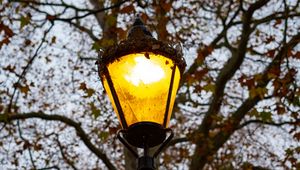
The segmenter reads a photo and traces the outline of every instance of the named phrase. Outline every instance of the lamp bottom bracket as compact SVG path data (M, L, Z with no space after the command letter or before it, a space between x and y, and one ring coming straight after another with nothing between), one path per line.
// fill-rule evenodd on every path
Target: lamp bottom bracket
M133 124L127 128L127 133L124 134L124 138L129 142L127 143L131 144L131 145L139 148L152 147L156 146L160 144L165 140L166 136L166 131L163 127L163 126L157 123L151 122L140 122L138 123Z

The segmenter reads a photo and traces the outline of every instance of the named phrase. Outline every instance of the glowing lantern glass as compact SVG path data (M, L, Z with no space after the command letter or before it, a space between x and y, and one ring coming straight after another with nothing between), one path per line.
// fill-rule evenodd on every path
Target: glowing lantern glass
M122 57L118 60L108 65L107 67L110 78L112 82L122 109L121 114L116 105L115 100L111 92L111 88L108 82L107 77L103 76L103 84L113 104L114 109L117 113L119 119L123 128L126 128L136 123L143 122L151 122L159 124L166 128L168 125L180 78L180 73L178 67L174 65L173 61L160 55L158 55L151 53L137 53L131 54ZM173 88L170 91L169 88ZM170 97L168 102L169 95Z
M157 40L146 34L143 25L134 25L132 33L127 39L114 46L109 47L103 54L99 63L99 74L105 89L110 99L123 129L129 132L124 136L130 144L137 147L145 147L146 144L149 147L155 146L163 142L166 137L165 129L168 127L176 94L185 64L180 51L163 42Z

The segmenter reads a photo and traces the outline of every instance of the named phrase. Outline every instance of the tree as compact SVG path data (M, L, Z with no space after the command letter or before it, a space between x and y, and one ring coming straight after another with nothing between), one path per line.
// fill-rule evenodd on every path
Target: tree
M142 18L159 39L171 43L182 44L188 65L187 69L182 78L182 82L174 109L174 117L171 121L171 126L177 135L160 157L161 168L170 169L259 169L267 168L298 169L300 165L299 159L300 151L300 114L300 75L299 71L300 61L300 12L299 1L273 0L239 1L235 0L223 1L178 1L170 0L138 1L115 0L65 1L3 0L0 12L1 47L0 106L0 167L18 169L101 169L129 169L135 166L128 152L123 153L122 146L115 138L115 133L120 127L98 78L95 63L98 52L126 37L126 30L130 26L135 14L139 12Z

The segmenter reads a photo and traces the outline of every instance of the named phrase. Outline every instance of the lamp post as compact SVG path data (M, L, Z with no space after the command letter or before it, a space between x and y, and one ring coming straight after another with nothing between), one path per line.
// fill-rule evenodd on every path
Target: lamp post
M174 102L180 79L183 73L185 66L185 62L183 58L181 49L174 49L171 45L155 39L147 29L139 17L137 17L132 27L128 32L127 39L122 41L116 45L108 47L99 58L98 65L98 71L103 85L108 95L122 127L117 134L118 138L133 154L138 160L138 170L150 170L155 169L154 164L154 159L172 138L173 134L172 130L168 128ZM150 147L161 145L153 155L149 155L148 151ZM131 147L143 148L144 154L140 157Z

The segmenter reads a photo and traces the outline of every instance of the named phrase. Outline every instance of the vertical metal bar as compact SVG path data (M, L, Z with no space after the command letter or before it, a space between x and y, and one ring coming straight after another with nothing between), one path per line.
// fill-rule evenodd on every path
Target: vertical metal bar
M122 108L120 103L116 92L112 81L108 70L106 66L104 69L104 74L107 80L110 90L112 94L113 99L115 103L117 109L121 122L123 128L126 129L128 128L128 126L126 122Z
M171 95L172 97L173 84L175 75L176 65L174 64L172 69L172 73L170 83L168 95L167 99L166 108L164 116L163 127L166 127L168 116L169 109L170 105ZM169 114L171 114L170 112Z

